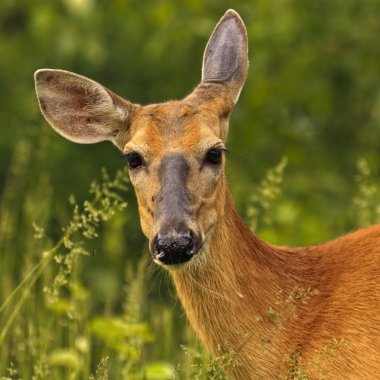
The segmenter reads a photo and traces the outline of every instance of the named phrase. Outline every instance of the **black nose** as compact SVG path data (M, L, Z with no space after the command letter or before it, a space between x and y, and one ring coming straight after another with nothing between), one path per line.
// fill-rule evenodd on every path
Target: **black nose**
M154 249L153 253L156 259L166 265L180 264L190 260L194 254L194 240L192 234L180 235L161 236L159 233L155 240Z

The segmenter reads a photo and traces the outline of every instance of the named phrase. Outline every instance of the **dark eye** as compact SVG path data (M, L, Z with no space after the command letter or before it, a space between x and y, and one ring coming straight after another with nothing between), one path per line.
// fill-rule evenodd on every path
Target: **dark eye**
M222 160L222 153L223 149L219 148L211 148L206 154L205 160L206 162L211 164L216 165L220 164Z
M135 169L143 165L143 161L141 156L138 153L134 152L130 152L124 155L124 157L126 157L128 163L128 167L131 169Z

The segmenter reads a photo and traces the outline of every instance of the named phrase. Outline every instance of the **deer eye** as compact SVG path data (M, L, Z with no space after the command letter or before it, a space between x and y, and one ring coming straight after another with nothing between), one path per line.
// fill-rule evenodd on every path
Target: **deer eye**
M222 159L222 155L223 149L218 147L217 148L213 148L209 149L207 153L206 152L205 161L208 163L214 165L218 165L221 163Z
M129 169L135 169L143 165L143 160L141 156L138 153L134 152L130 152L125 154L122 156L126 157Z

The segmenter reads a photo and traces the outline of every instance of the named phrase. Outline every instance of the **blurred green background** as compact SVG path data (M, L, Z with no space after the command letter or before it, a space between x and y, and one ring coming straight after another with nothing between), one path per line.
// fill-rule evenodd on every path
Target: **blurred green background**
M77 145L63 139L50 128L40 113L34 91L33 74L37 68L61 68L90 77L133 102L144 104L185 97L200 80L203 49L216 23L228 8L236 9L245 21L249 33L250 61L249 77L231 119L227 170L231 189L239 212L249 221L251 207L258 208L257 234L272 243L284 245L306 245L326 240L378 219L378 195L376 191L380 161L380 0L234 0L186 0L182 1L124 0L105 1L97 0L1 0L0 5L0 268L1 279L0 304L4 301L60 237L71 216L70 194L74 194L79 204L89 197L88 189L93 179L100 179L100 167L105 167L111 176L125 165L112 144ZM139 261L148 255L140 228L132 188L124 196L128 204L127 211L118 212L98 230L99 237L83 244L96 254L79 258L76 273L67 273L68 281L54 299L82 303L80 317L72 317L68 308L57 311L46 299L46 288L59 271L60 263L53 260L30 287L0 344L0 375L16 378L88 378L103 357L111 357L110 378L140 378L164 378L184 358L179 344L193 344L184 317L165 274L154 270L141 281L146 266ZM114 328L116 315L125 318L125 298L132 304L139 303L138 322L146 321L150 333L142 334L136 347L126 338L127 344L136 349L134 369L126 369L132 359L116 344L108 341L100 331ZM281 189L268 206L263 200L268 181L261 182L269 169L277 165L283 156L288 158ZM21 296L17 295L0 313L2 331ZM33 222L45 229L45 238L34 239ZM74 279L86 295L78 301L72 287ZM132 290L127 286L142 284L134 301L129 300ZM110 317L94 327L94 317Z

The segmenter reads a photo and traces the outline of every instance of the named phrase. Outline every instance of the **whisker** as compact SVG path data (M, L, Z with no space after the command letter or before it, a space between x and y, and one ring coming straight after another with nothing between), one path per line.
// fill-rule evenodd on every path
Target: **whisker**
M160 273L160 270L161 268L153 263L148 263L147 269L149 270L148 275L149 273L150 277L153 277L153 281L147 293L148 296L151 293L155 286L157 281L158 281Z
M198 286L203 289L208 293L219 298L225 299L227 301L232 303L236 305L237 304L223 295L210 289L193 278L190 271L187 273L191 281L195 283Z
M228 284L229 284L231 289L237 294L239 298L243 298L244 297L242 293L237 290L231 280L225 273L219 265L214 261L212 261L211 264L213 266L218 270L218 273L220 273Z
M159 298L161 302L163 300L161 292L162 280L164 275L162 270L161 272L160 270L159 275L159 282L158 286Z

